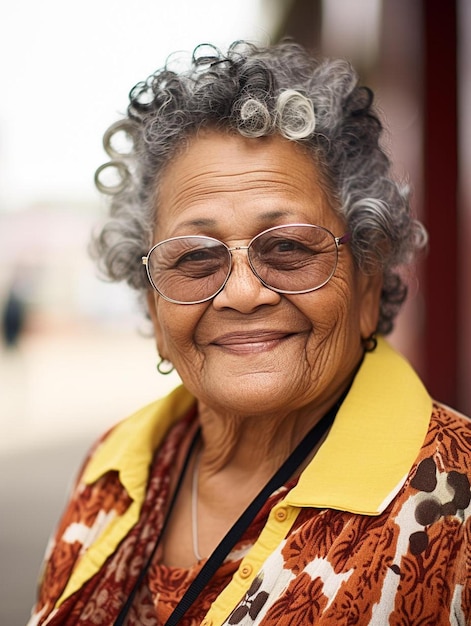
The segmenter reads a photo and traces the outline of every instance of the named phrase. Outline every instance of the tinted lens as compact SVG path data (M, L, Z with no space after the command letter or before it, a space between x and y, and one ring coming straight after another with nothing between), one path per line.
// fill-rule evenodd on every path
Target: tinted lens
M148 270L151 281L157 290L166 298L182 303L194 303L206 300L214 296L224 283L230 270L230 251L220 242L209 237L187 236L167 240L154 247L149 256L148 263Z
M335 270L337 262L337 246L334 236L327 230L317 226L301 225L271 228L253 239L249 249L249 259L254 271L265 285L286 293L297 293L314 290L324 285L331 277Z

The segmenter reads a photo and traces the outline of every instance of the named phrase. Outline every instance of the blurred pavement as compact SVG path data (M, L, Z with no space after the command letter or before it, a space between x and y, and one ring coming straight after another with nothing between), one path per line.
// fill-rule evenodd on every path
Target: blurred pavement
M57 332L26 334L16 351L0 353L0 421L2 434L0 440L0 626L25 626L34 598L38 572L48 539L64 505L68 489L88 447L105 429L152 400L165 394L180 381L175 374L162 378L155 369L157 358L153 340L141 336L135 331L124 331L120 328L104 330L78 327Z

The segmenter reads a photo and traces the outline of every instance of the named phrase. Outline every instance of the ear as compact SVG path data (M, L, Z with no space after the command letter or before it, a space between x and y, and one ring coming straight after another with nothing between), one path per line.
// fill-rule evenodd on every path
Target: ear
M158 296L154 290L150 289L146 293L146 298L149 316L153 326L156 345L158 354L163 358L167 358L166 343L164 339L164 335L159 319L157 309L157 302Z
M383 282L382 272L378 272L373 274L365 274L360 271L360 295L359 316L360 330L362 339L366 339L372 335L376 330L378 322L380 305L381 293Z

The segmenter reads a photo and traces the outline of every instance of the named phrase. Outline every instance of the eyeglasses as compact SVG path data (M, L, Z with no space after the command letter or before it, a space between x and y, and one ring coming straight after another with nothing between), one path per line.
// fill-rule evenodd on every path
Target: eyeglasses
M336 270L339 246L351 240L349 232L337 238L328 230L320 226L305 224L289 224L270 228L255 236L248 245L229 247L224 243L212 237L199 235L179 236L164 240L154 245L142 259L151 285L164 299L177 304L198 304L214 298L224 287L230 275L232 266L232 252L246 249L249 264L254 274L264 286L276 292L286 294L300 294L314 291L325 285L331 278Z

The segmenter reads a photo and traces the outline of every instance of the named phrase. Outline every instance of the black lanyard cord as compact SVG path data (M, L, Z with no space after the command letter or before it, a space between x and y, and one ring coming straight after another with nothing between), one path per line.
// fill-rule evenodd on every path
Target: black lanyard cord
M211 554L202 568L194 579L168 619L164 626L176 626L221 565L230 551L250 525L267 500L274 491L284 485L293 475L309 454L321 440L332 424L339 408L346 394L345 392L341 398L334 406L309 432L245 510ZM197 435L191 445L170 504L162 530L149 558L139 576L127 600L113 626L123 626L127 614L130 609L136 593L148 570L165 529L188 466L189 460L197 438Z

